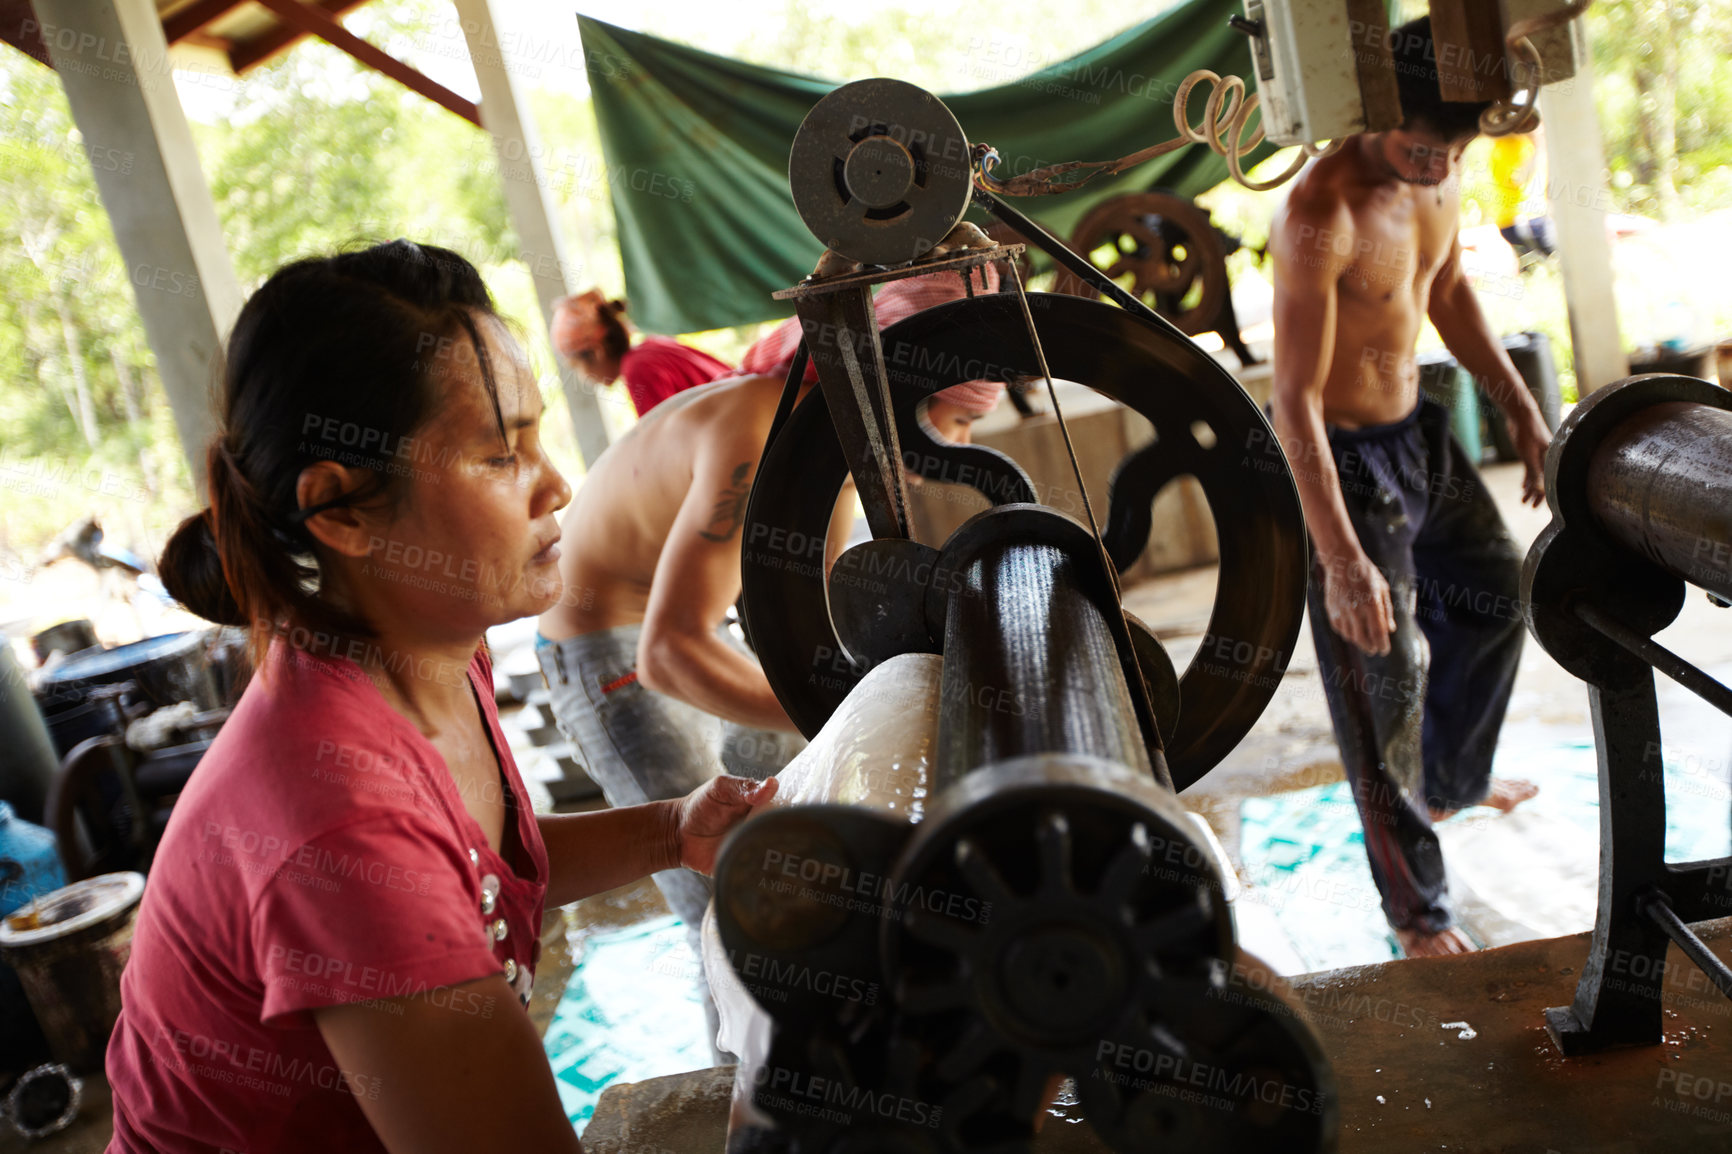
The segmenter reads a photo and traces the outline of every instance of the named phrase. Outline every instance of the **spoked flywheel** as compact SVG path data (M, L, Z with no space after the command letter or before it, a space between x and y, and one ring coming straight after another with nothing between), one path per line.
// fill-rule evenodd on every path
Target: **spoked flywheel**
M1125 456L1114 474L1102 534L1108 553L1121 573L1134 564L1149 542L1152 502L1165 485L1187 474L1199 482L1214 518L1220 556L1219 583L1205 643L1178 681L1177 716L1159 719L1174 788L1184 789L1220 761L1249 730L1275 692L1302 620L1308 571L1307 545L1298 495L1284 455L1263 413L1230 375L1205 352L1162 325L1130 311L1068 295L1031 293L1027 302L1053 378L1083 384L1128 406L1152 423L1155 440ZM742 551L743 608L749 632L772 687L802 733L813 736L864 673L833 626L823 570L825 532L847 472L822 391L814 390L795 410L764 456L748 507ZM917 417L920 404L938 390L972 379L1040 378L1037 359L1015 294L996 292L925 310L885 330L881 340L904 466L910 474L971 485L995 505L1038 500L1033 485L1014 461L989 448L933 440ZM1141 662L1160 711L1159 661ZM918 640L922 623L907 620L896 627ZM1160 646L1146 630L1138 640L1139 652Z

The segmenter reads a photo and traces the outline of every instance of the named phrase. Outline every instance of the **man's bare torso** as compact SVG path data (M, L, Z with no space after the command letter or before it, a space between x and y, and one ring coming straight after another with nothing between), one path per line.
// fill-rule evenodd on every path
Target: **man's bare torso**
M1294 230L1300 249L1321 261L1348 262L1338 277L1335 337L1322 399L1327 423L1352 428L1400 421L1418 402L1418 381L1413 351L1427 311L1432 285L1455 240L1459 209L1459 183L1453 178L1436 187L1401 183L1370 171L1372 163L1354 151L1321 159L1300 176L1273 224L1276 230ZM1317 212L1318 205L1333 205L1332 211Z
M543 616L542 632L553 640L643 621L656 568L673 525L693 482L692 466L707 438L718 430L770 423L783 383L765 376L727 379L684 391L658 405L603 455L589 471L563 518L560 569L566 585L560 604ZM718 495L717 532L738 527L751 480L749 467L737 486Z

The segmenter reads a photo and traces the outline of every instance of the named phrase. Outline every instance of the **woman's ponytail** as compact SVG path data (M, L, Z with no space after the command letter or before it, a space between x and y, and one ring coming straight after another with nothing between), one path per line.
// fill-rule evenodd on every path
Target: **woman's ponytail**
M207 509L185 519L170 538L158 562L159 574L169 594L195 615L218 624L244 626L248 624L233 596L223 572L222 562L210 527L211 509Z

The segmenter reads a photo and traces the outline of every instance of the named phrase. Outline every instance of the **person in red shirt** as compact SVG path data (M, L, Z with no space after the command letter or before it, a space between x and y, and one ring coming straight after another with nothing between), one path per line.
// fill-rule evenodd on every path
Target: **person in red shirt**
M243 308L227 348L218 437L209 452L209 506L178 528L159 565L170 592L201 617L250 628L256 674L175 806L146 885L106 1064L115 1107L112 1151L581 1151L525 1005L534 979L542 911L665 869L712 870L721 838L776 786L717 776L682 797L584 815L535 816L497 720L485 628L546 609L561 598L557 514L572 494L537 438L542 406L532 373L473 267L450 251L400 241L332 258L301 261L276 272Z
M735 371L726 362L685 344L661 336L647 336L633 345L630 326L624 319L625 303L618 300L608 301L599 290L592 290L565 298L556 306L551 333L555 351L590 381L603 387L623 378L637 414L641 417L663 401L682 391L731 374Z

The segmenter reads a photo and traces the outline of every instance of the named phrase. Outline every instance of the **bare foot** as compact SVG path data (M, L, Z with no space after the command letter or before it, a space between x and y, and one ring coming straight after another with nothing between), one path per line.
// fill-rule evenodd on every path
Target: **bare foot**
M1490 788L1487 797L1478 804L1497 809L1504 813L1509 813L1518 805L1536 796L1538 792L1538 785L1522 779L1506 779L1493 777L1490 782Z
M1394 933L1406 957L1459 955L1474 952L1477 948L1459 928L1452 928L1434 933L1417 928L1395 929Z
M1493 808L1507 814L1519 805L1537 795L1538 785L1522 779L1506 779L1493 777L1490 781L1490 787L1487 795L1478 805ZM1443 810L1428 806L1428 811L1434 824L1454 815L1459 810Z

